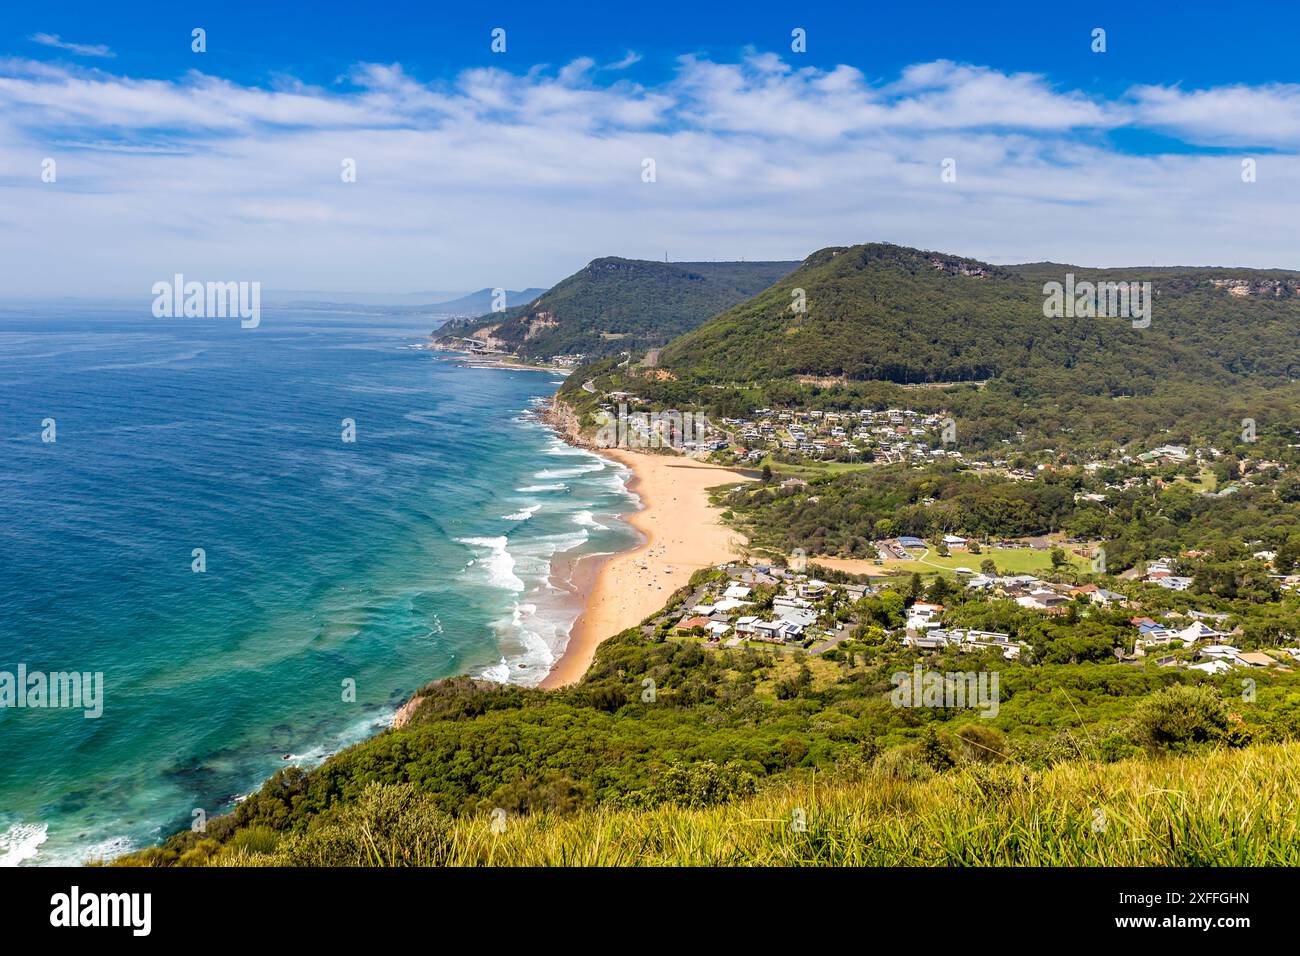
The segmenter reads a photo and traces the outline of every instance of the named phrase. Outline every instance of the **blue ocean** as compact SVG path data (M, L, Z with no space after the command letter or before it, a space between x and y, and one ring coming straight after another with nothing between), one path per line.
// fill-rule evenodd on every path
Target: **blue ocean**
M531 414L560 381L552 372L467 368L454 357L419 347L431 328L426 318L369 311L263 309L260 327L244 330L235 319L153 319L147 301L137 306L5 306L0 309L0 671L103 673L102 716L68 708L0 708L0 865L74 863L149 845L203 816L219 815L281 766L312 763L383 728L414 689L434 678L465 673L524 684L538 683L562 650L578 607L564 572L580 556L628 548L636 534L616 516L633 508L620 467L562 443Z

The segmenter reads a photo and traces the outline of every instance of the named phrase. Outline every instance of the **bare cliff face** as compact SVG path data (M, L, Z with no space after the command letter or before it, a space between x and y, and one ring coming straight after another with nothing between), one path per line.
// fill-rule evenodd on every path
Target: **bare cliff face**
M407 725L414 713L418 708L422 699L419 695L411 697L395 714L390 725L394 729L399 729Z
M546 423L557 430L564 439L571 444L586 448L592 447L591 442L582 436L579 419L573 408L557 397L553 397L539 417Z

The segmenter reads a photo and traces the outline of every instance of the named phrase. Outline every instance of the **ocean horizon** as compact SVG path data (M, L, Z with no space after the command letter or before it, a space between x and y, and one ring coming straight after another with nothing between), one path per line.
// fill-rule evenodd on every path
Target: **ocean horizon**
M635 507L621 466L563 442L534 413L561 380L546 372L469 368L421 346L429 326L413 316L267 308L259 328L243 329L232 319L155 319L142 308L12 305L0 309L0 654L0 671L103 673L103 713L91 720L70 708L0 709L0 865L69 864L147 846L201 818L219 815L282 766L307 766L384 728L412 692L432 679L463 673L526 685L539 683L562 652L580 601L558 572L578 558L630 548L638 535L618 517Z

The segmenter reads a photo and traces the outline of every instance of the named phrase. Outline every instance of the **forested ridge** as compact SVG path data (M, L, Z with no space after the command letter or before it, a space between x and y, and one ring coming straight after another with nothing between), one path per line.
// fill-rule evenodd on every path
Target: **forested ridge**
M662 346L675 336L694 328L709 317L762 290L798 265L794 262L660 262L609 257L597 259L529 303L475 318L448 323L439 330L438 337L466 336L486 328L501 347L526 357L583 354L590 358Z

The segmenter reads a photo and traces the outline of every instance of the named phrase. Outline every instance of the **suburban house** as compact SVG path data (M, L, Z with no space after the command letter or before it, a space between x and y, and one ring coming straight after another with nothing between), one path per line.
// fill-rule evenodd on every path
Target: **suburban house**
M1125 595L1104 589L1092 582L1083 586L1071 589L1070 593L1074 596L1083 597L1091 603L1102 606L1123 603L1126 599Z
M1270 656L1263 652L1258 651L1239 652L1236 660L1250 667L1268 667L1272 666L1276 663Z
M756 640L767 641L777 643L785 643L799 640L803 634L804 627L796 622L783 620L770 622L758 621L753 626L753 635Z
M1227 636L1222 632L1218 631L1203 622L1198 620L1178 633L1183 640L1189 643L1204 639L1215 639Z
M907 631L939 628L944 605L921 602L916 602L909 610L906 625Z
M1016 603L1023 607L1035 610L1048 611L1063 611L1068 601L1067 597L1054 591L1043 589L1036 589L1028 594L1016 598Z

